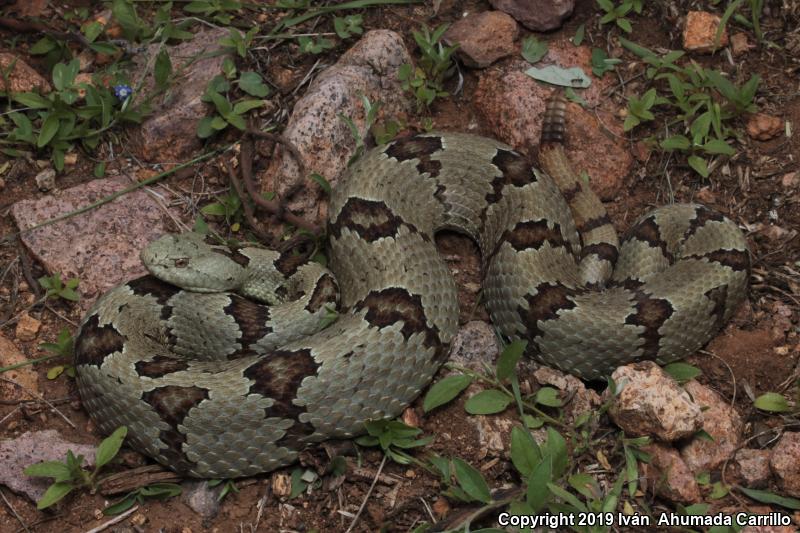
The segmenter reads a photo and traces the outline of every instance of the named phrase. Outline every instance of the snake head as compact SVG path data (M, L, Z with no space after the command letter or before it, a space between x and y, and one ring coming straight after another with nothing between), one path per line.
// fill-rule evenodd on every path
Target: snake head
M182 234L166 234L146 246L142 251L140 256L143 263L150 273L162 280L192 292L216 292L233 291L239 288L245 279L245 269L230 258L229 247L211 243L203 235L196 233L184 233Z

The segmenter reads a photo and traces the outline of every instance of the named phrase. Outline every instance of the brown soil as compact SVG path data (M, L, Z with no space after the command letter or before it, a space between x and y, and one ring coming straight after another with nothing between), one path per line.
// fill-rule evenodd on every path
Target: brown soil
M795 135L764 143L748 139L743 122L736 125L742 132L742 147L729 166L731 173L714 172L710 181L699 178L687 167L655 150L627 181L624 194L607 206L618 229L623 230L641 213L673 196L679 201L693 200L703 186L709 188L711 196L703 201L751 227L776 225L786 229L800 228L800 197L780 184L785 173L798 170L800 155L800 95L797 91L800 63L786 51L762 46L737 59L737 79L759 73L763 79L757 102L760 110L792 122ZM800 238L780 242L755 231L749 235L754 267L749 303L730 325L702 352L689 360L703 370L702 381L733 401L747 421L750 435L753 427L797 425L797 419L770 417L753 409L751 399L769 390L797 395L799 346L798 342ZM204 520L178 497L164 502L148 501L137 510L145 522L125 520L114 531L345 531L366 496L383 456L369 449L351 463L361 462L357 475L351 468L343 481L324 477L324 484L293 500L276 496L273 489L293 471L289 468L239 483L240 491L225 498L216 517ZM442 498L438 480L419 467L387 463L383 470L384 481L377 482L354 531L411 531L421 522L467 510ZM37 365L40 390L46 399L67 399L58 405L77 430L41 404L27 404L7 418L18 406L0 404L0 438L12 438L30 430L55 429L74 442L96 443L100 439L80 405L74 383L64 376L50 381L46 376L50 363ZM5 502L0 504L0 532L29 531L84 531L109 520L98 512L108 503L105 497L81 492L53 511L39 512L30 501L2 487ZM506 457L492 458L473 444L474 425L464 420L463 399L420 420L423 431L436 437L429 449L443 455L459 456L481 469L492 487L520 482ZM391 28L403 34L410 49L415 49L410 29L455 21L463 13L491 9L485 0L444 0L436 16L429 6L395 6L365 11L365 28ZM461 287L461 321L488 319L484 308L477 304L480 272L476 245L463 236L445 234L437 240ZM632 17L634 30L628 39L654 49L681 49L678 21L694 3L677 0L645 6L646 15ZM22 159L12 160L0 197L0 234L9 235L16 231L8 211L14 202L42 196L33 182L34 165ZM465 130L476 118L470 100L479 73L465 69L463 93L435 104L431 114L436 127L446 130ZM34 299L20 263L15 264L0 285L0 333L13 340L13 322L4 322L29 306ZM36 342L15 342L30 358L39 357L38 342L53 340L63 326L73 331L80 314L70 305L55 302L49 309L36 308L30 312L44 323ZM597 25L598 11L593 1L580 0L571 19L556 33L536 36L549 40L572 36L579 25L586 24L587 42L606 48L609 27ZM798 26L798 13L783 13L778 2L768 2L772 11L761 20L769 39L784 45L789 31ZM274 51L269 63L290 68L295 84L317 60L283 48ZM77 164L58 177L61 189L91 180L94 162L80 153ZM625 106L623 95L641 94L640 65L620 76L632 80L610 97L620 109ZM0 243L0 273L25 251L17 241ZM323 450L306 455L306 463L323 471L329 460ZM696 58L704 66L728 67L723 54ZM15 35L4 29L0 34L32 45L40 35ZM205 172L218 184L225 183L225 177L210 164ZM648 494L639 502L654 508L665 508ZM192 188L191 180L171 179L169 186ZM728 497L714 506L748 505ZM636 130L630 146L653 132ZM341 46L324 59L331 63L345 48ZM91 3L75 0L58 3L82 7ZM35 278L45 274L36 264L29 273ZM421 400L413 407L417 419L422 415ZM30 64L44 73L41 61L32 58ZM129 462L140 461L135 454L128 454ZM115 165L124 170L123 156ZM276 15L265 10L269 21ZM625 51L623 59L635 59Z

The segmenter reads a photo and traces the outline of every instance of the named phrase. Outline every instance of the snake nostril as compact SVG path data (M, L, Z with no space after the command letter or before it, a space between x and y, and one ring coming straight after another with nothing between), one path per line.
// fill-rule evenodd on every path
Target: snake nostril
M188 264L188 259L184 258L181 258L174 260L174 266L178 268L184 268L189 265Z

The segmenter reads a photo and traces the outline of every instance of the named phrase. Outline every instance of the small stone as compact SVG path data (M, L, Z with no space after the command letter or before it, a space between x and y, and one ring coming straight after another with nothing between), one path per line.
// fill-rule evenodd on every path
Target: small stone
M21 341L26 342L34 340L38 334L42 323L37 319L30 316L27 312L23 312L17 323L15 331L16 338Z
M98 508L95 508L93 511L93 515L96 520L99 520L104 517L102 510Z
M749 43L747 35L744 33L735 33L731 38L731 46L733 55L736 57L740 56L752 49L752 45Z
M413 427L420 427L421 423L420 418L414 407L407 407L403 412L401 417L403 422L407 425Z
M140 513L135 513L131 518L131 523L135 526L140 526L144 525L147 521L147 517Z
M441 519L445 517L450 511L450 507L448 502L445 498L441 497L433 503L432 509L437 518Z
M77 163L77 159L78 159L77 153L73 152L65 154L64 159L64 164L67 166L73 166Z
M48 168L38 173L35 177L35 182L39 190L43 192L47 192L55 188L55 180L56 172L53 168Z
M770 467L778 480L778 484L787 495L800 499L800 432L785 432L777 443L773 448L770 458Z
M491 5L495 8L508 14L529 29L535 31L549 31L559 28L565 19L571 15L575 4L575 0L490 0Z
M762 450L745 448L739 450L734 457L734 465L740 478L746 487L756 489L763 488L767 485L771 474L770 467L770 450Z
M499 352L499 347L495 333L487 323L482 321L471 321L460 328L452 342L448 359L454 363L479 369L483 363L492 364Z
M714 14L702 11L691 11L687 14L683 37L683 46L687 51L703 53L708 53L712 52L716 49L715 42L716 33L720 23L720 18ZM728 39L727 30L724 29L721 36L719 46L724 48L728 43Z
M703 438L695 437L681 449L681 455L685 463L693 472L697 473L710 471L718 467L733 456L739 445L743 426L742 418L735 409L718 394L709 388L695 381L690 381L684 387L694 400L695 404L703 408L703 422L702 429L713 438L713 442Z
M5 187L5 180L2 178L0 178L0 191L4 189Z
M414 479L417 477L417 473L412 469L408 469L404 474L405 477L409 479Z
M90 50L86 49L81 52L78 56L79 64L79 72L87 72L94 62L94 54Z
M38 376L32 365L23 365L7 371L2 374L6 381L0 381L0 398L7 400L16 400L29 399L31 394L36 394L39 392L38 383ZM17 347L13 342L0 335L0 367L5 367L27 362L27 357Z
M183 484L184 489L181 495L181 499L185 503L196 513L207 520L216 516L219 511L220 504L218 495L222 487L221 485L215 488L211 488L206 480L201 481L193 480L191 481L185 481Z
M780 118L762 113L755 113L749 119L747 125L747 131L749 136L754 139L761 141L767 141L777 136L783 132L783 122Z
M629 435L651 435L660 440L670 442L691 435L702 427L703 415L700 408L677 382L652 361L644 361L617 368L612 374L612 378L623 389L614 399L609 411L610 418Z
M456 52L468 67L483 68L502 58L515 53L514 42L518 34L518 27L513 18L507 14L500 11L488 11L469 15L459 20L450 27L443 36L447 43L459 45Z
M676 450L669 446L663 444L653 443L641 449L650 455L651 459L649 463L640 463L641 474L646 478L651 491L660 496L670 501L688 504L700 501L700 491L694 476L688 468Z
M273 494L279 498L288 497L291 493L291 479L289 475L281 473L277 473L273 475L271 485Z
M790 172L781 177L781 181L782 187L790 189L797 188L800 184L800 173L796 172Z
M716 199L716 196L707 185L698 190L696 195L697 199L704 203L714 203Z
M51 87L47 80L15 54L9 53L0 53L0 67L5 75L0 76L0 90L7 91L5 78L7 77L11 92L39 92L46 93L50 91Z

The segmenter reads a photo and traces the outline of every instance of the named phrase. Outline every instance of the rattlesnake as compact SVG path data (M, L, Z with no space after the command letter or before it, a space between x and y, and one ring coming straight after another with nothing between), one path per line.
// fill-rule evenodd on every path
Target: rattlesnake
M83 403L102 432L126 424L132 446L181 473L196 477L229 478L265 472L292 462L310 443L360 434L368 420L397 416L432 380L458 327L457 288L432 238L442 228L460 230L478 242L483 258L483 297L496 327L508 338L527 338L528 354L547 364L588 379L606 377L616 366L648 358L664 364L696 351L717 331L746 296L750 259L744 237L734 223L701 205L664 205L640 219L620 246L602 204L569 167L562 145L564 101L556 98L548 106L539 158L549 175L531 167L526 158L498 141L460 133L428 133L396 140L364 154L347 172L332 193L328 229L331 272L314 265L299 265L293 256L253 247L230 249L197 235L165 236L148 246L141 256L154 274L118 286L99 299L83 321L76 342L75 364ZM340 315L334 324L303 339L294 335L316 331L337 299L339 287Z

